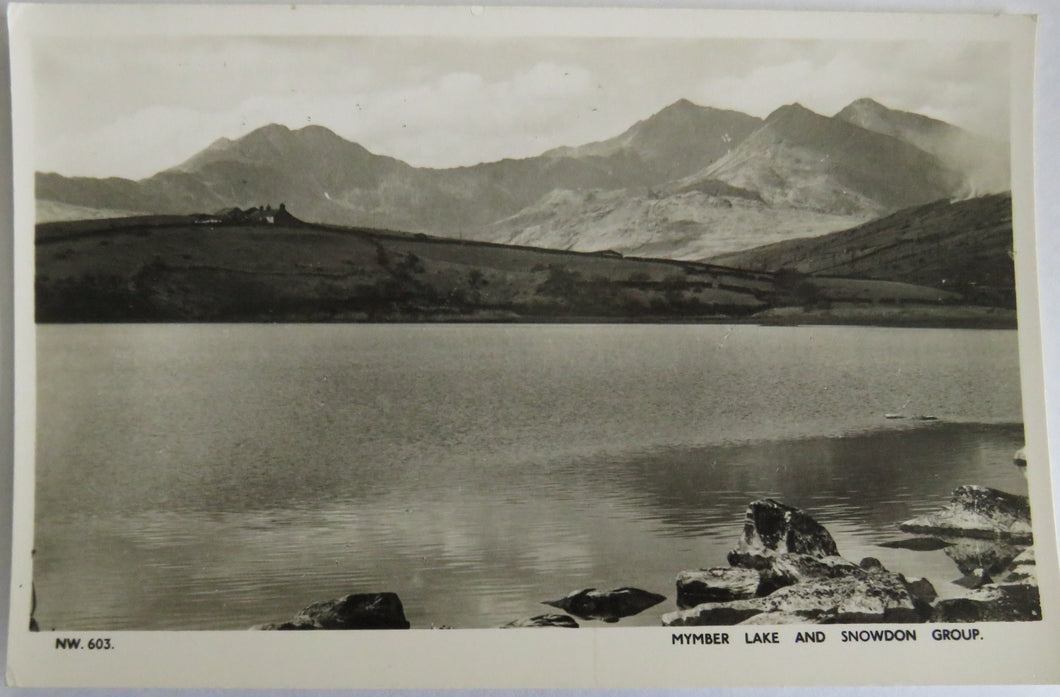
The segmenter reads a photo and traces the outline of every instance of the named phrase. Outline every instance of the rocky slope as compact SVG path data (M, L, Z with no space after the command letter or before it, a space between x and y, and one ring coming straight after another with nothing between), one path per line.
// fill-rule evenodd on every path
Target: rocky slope
M817 237L787 241L712 258L714 263L757 271L795 270L801 273L896 280L955 291L982 304L1014 307L1015 291L1011 194L1003 193L956 202L942 201L910 208L853 228Z

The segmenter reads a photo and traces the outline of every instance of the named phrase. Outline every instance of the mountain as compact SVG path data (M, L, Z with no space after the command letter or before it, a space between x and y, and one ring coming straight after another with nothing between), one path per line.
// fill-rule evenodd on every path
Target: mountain
M825 117L796 104L780 107L768 116L764 124L727 155L690 180L717 179L739 187L757 191L769 205L785 205L838 214L881 214L912 205L963 194L963 179L958 173L948 169L935 157L899 139L860 127L842 119Z
M765 119L678 101L611 138L575 147L556 148L537 156L448 169L421 168L372 152L318 125L294 130L273 123L235 139L220 139L183 163L142 180L77 178L37 173L38 210L42 220L71 215L96 218L108 211L187 214L283 203L303 219L326 223L418 232L483 241L694 260L772 242L845 229L900 209L940 199L964 198L974 189L979 163L964 171L956 153L966 131L860 99L834 117L821 116L796 104L779 108Z
M740 112L703 107L682 98L652 116L635 124L625 132L613 138L576 147L563 147L546 152L545 156L595 160L606 166L624 170L622 178L627 186L650 186L688 176L716 161L762 124L762 120Z
M866 129L897 138L933 155L949 168L964 173L969 189L980 194L1000 192L1011 189L1008 147L1006 143L977 135L945 122L914 113L891 109L869 98L863 98L855 101L837 113L835 117Z
M777 272L783 269L808 274L894 280L957 292L974 301L993 306L1014 306L1015 292L1011 194L1002 193L954 202L940 201L907 209L856 227L809 239L797 239L715 257L711 261L718 264L757 272Z
M702 259L747 247L844 229L908 206L966 194L968 186L961 173L949 169L937 157L899 138L863 128L843 119L824 117L794 103L776 110L749 135L699 172L644 191L586 191L556 190L515 215L492 224L482 238L503 242L585 251L609 249L623 253L685 259Z
M517 212L557 187L578 190L652 186L697 170L716 160L731 144L754 129L759 120L743 114L697 106L681 100L610 140L577 148L557 149L536 157L500 161L450 169L417 168L396 159L375 154L319 125L294 130L271 123L236 140L221 138L184 163L142 180L70 178L51 173L37 174L37 199L87 208L115 209L160 213L195 213L233 206L244 207L282 201L308 219L338 224L353 224L463 236L472 230Z

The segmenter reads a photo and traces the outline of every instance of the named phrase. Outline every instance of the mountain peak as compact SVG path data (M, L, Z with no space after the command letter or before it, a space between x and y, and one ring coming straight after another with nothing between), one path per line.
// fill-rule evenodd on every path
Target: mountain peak
M884 110L889 110L888 108L876 100L869 97L862 97L851 102L846 108L868 108Z
M699 110L706 108L698 105L685 98L681 98L676 101L663 108L661 111L680 110L688 110L692 109Z
M782 106L776 109L767 116L765 120L767 123L772 122L784 117L801 116L811 115L814 116L820 116L797 101L792 103Z

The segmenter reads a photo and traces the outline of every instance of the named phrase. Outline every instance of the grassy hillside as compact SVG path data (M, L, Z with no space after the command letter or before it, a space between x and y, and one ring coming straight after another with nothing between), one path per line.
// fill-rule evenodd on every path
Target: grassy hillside
M36 319L41 322L238 321L755 321L756 313L786 307L843 314L850 307L934 308L937 315L961 301L957 294L903 283L852 279L817 279L787 272L776 275L693 262L623 257L615 252L577 253L430 237L425 235L288 222L283 224L221 222L205 217L157 216L42 224L37 229Z
M843 276L893 280L957 292L971 303L988 306L1015 307L1014 265L1011 256L1013 242L1011 195L1006 193L955 202L941 201L908 209L850 229L813 238L787 241L712 258L712 262L768 273L788 268L805 274Z

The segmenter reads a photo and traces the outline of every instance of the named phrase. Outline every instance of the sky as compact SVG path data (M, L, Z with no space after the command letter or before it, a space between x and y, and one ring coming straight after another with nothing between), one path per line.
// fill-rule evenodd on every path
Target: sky
M795 102L829 116L857 98L870 97L888 106L932 116L988 136L1008 139L1008 64L1005 44L981 42L688 39L482 39L387 37L78 38L38 39L33 66L37 169L69 175L141 178L179 164L220 137L237 138L269 122L290 126L322 125L378 154L389 155L418 166L449 167L538 154L555 146L580 144L614 136L678 99L765 117L777 107Z

